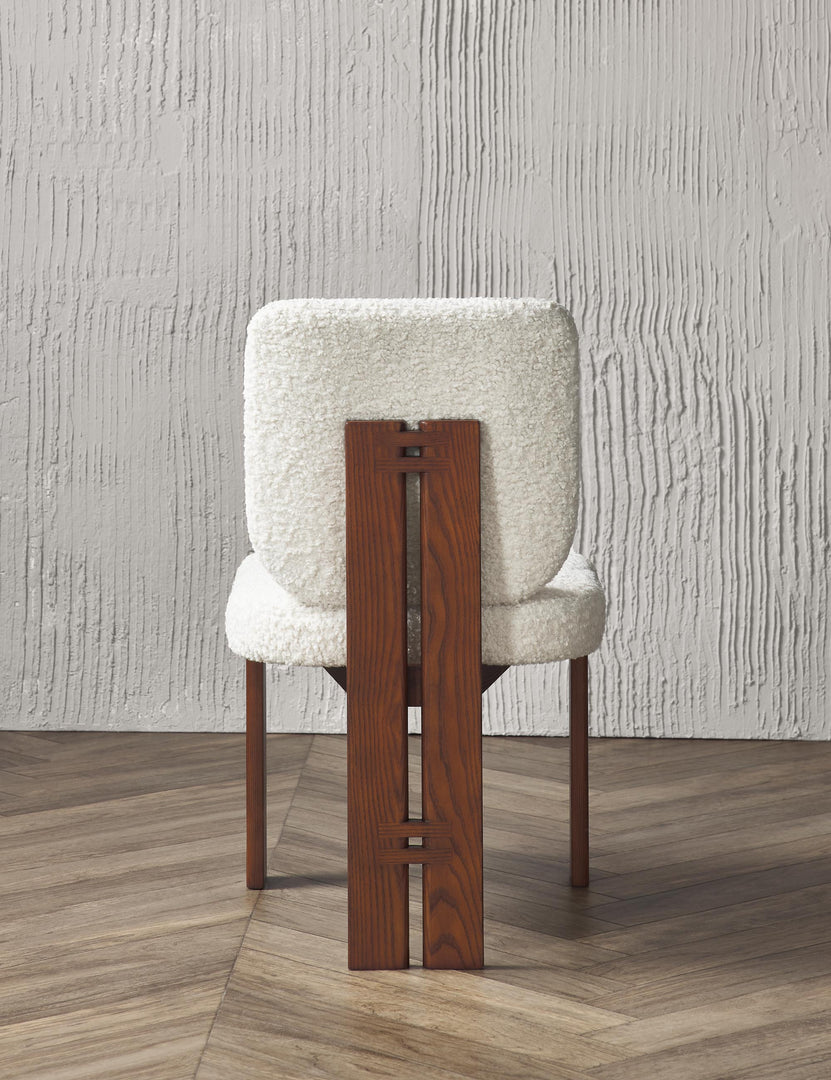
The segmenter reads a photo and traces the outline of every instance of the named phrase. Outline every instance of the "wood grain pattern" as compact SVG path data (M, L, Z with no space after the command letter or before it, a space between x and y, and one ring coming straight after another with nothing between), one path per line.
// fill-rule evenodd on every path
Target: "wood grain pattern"
M400 421L348 422L345 429L346 467L346 544L349 858L349 967L355 969L400 968L408 966L408 865L378 860L378 826L408 820L407 744L407 643L405 478L403 472L376 468L379 459L395 464L403 450L377 438L379 431L397 432L404 426ZM387 847L400 850L408 845L404 836L387 840Z
M585 891L569 887L567 739L484 739L486 967L481 971L347 971L347 751L343 736L271 736L270 748L271 887L252 895L240 880L244 743L235 735L1 732L0 737L0 964L0 1051L4 1080L227 1079L402 1077L531 1080L825 1080L831 1055L827 1013L831 1002L829 798L820 776L831 768L831 744L592 740L595 842L593 882ZM714 777L728 793L746 771L748 780L702 828L688 810L688 791L698 789L701 804ZM796 816L791 800L773 795L763 829L746 826L747 800L807 782L812 790ZM419 803L419 739L409 740L412 805ZM420 956L420 895L411 897L412 952ZM666 841L667 823L682 827L674 857ZM641 838L618 851L618 835Z
M418 432L400 434L402 423L349 421L345 428L346 466L346 515L349 881L349 966L353 969L392 969L408 966L408 864L424 866L424 966L440 968L480 968L483 963L481 700L483 677L481 653L479 421L421 421ZM420 480L422 662L419 695L414 694L407 661L406 473L418 471ZM406 707L418 695L423 712L422 819L409 819ZM420 455L404 457L404 447L419 446ZM421 839L415 850L409 840Z
M748 865L769 870L771 882L752 875L737 894L725 859L712 873L705 862L664 860L662 893L689 892L685 918L650 908L648 890L637 896L655 916L627 927L617 923L615 894L630 880L623 855L614 874L597 873L589 889L576 891L569 887L568 789L569 749L565 739L484 739L486 966L483 972L361 973L359 985L345 981L345 810L334 779L343 783L346 753L342 740L317 737L276 855L298 886L265 895L257 911L202 1062L208 1078L239 1068L244 1077L263 1076L287 1054L289 1075L300 1075L313 1059L323 1076L360 1075L361 1068L407 1076L438 1069L469 1077L615 1077L621 1080L649 1075L736 1080L820 1080L831 1053L831 1040L822 1025L831 981L821 904L827 903L831 881L828 865L815 867L823 886L798 887L823 850L827 798L804 810L803 829L817 845L802 853L798 872L783 874L765 852L780 834L791 835L790 818L771 819ZM667 823L683 816L686 787L750 767L758 794L769 788L771 774L757 770L759 750L768 751L779 784L797 784L811 762L828 769L831 747L592 740L593 782L607 802L596 840L596 858L614 854L616 833L648 817L643 844L658 843ZM740 796L700 841L715 853L731 850L739 859L751 837L732 828L741 819L743 800ZM303 987L315 1017L326 1015L326 1025L317 1025L293 1003ZM788 891L786 903L768 895L774 877ZM417 774L417 740L413 740L411 782ZM627 856L637 868L641 850L633 848Z
M249 889L262 889L265 883L267 856L267 794L266 723L267 713L265 671L265 664L246 659L246 882Z
M484 964L482 875L481 620L480 483L479 421L428 420L418 424L423 432L450 435L446 442L431 441L422 447L423 466L445 461L447 468L422 473L420 497L421 528L422 768L422 811L425 821L442 821L450 825L451 858L425 864L423 871L423 964L431 968L479 968ZM444 842L426 837L423 844L428 851Z
M589 882L589 781L588 736L589 717L588 706L588 657L581 657L570 661L570 806L571 884L576 887L586 887Z
M831 28L824 5L768 0L692 0L684 5L371 2L164 4L63 4L5 0L0 9L0 159L6 193L0 209L0 246L5 264L0 341L0 430L4 493L0 518L3 726L240 730L241 670L223 644L221 611L235 569L248 550L243 512L241 355L246 321L267 300L291 296L530 295L555 297L574 313L583 351L583 514L576 545L593 558L613 600L597 675L594 734L828 739L831 734L828 669L831 568L827 557L831 291L827 254L831 208L827 177ZM503 733L567 732L567 672L557 667L510 671L483 702L486 731ZM322 671L277 672L282 705L271 721L290 730L345 729L345 702Z
M245 760L243 737L229 734L31 733L0 732L0 843L3 853L0 895L0 1058L4 1080L68 1080L193 1077L257 898L243 887L241 854ZM269 825L276 842L311 742L308 737L271 736Z

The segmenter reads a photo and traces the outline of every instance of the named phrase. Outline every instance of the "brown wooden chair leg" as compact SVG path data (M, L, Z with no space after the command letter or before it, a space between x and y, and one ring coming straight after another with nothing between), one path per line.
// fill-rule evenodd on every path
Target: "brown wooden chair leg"
M570 822L571 844L571 885L577 887L586 887L589 883L589 815L588 792L588 658L584 656L570 660Z
M266 709L265 664L246 659L246 830L247 834L246 859L246 884L249 889L262 889L265 883L266 871Z

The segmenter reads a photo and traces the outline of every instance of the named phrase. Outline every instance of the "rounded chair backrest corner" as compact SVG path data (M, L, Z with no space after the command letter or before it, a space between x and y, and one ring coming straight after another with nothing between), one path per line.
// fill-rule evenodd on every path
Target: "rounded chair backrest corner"
M482 594L484 604L514 603L531 595L553 578L568 556L576 525L579 476L579 376L576 332L570 314L552 301L481 298L452 300L303 299L273 302L256 312L249 324L245 353L245 471L246 507L251 544L272 577L303 604L331 608L345 605L344 425L347 420L402 419L411 426L424 419L479 419L481 426Z

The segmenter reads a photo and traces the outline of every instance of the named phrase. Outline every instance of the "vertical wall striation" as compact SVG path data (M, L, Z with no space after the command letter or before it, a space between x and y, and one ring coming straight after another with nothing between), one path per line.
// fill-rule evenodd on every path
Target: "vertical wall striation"
M6 272L2 280L0 592L5 629L1 646L4 727L239 728L242 667L225 648L221 614L235 567L247 549L242 503L241 408L242 345L248 316L268 299L298 295L534 295L555 297L574 312L583 348L584 498L578 545L595 559L609 595L608 638L591 665L595 732L617 734L829 738L829 487L831 147L831 35L824 4L701 0L651 5L421 2L328 4L321 0L73 3L9 1L0 12L0 224ZM565 731L565 672L556 666L512 670L486 696L486 721L493 732ZM274 723L288 730L341 727L344 697L323 672L279 672Z
M602 6L557 9L554 95L568 130L555 123L552 215L556 223L556 292L570 304L582 333L587 366L584 398L586 503L581 536L609 586L611 613L605 664L595 666L597 696L614 709L604 728L614 732L827 738L831 733L826 684L829 669L828 586L829 262L829 81L829 25L822 5L755 4L618 5L618 18L602 17Z

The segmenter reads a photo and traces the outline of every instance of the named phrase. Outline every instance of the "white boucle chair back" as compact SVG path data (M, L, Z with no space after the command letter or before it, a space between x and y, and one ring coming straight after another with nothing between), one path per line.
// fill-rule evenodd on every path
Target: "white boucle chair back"
M482 580L483 604L508 604L529 597L556 575L569 553L576 525L579 459L578 353L574 325L567 311L546 300L476 299L336 300L308 299L275 302L259 310L249 325L245 359L245 455L247 520L252 545L268 572L287 591L305 604L329 608L345 605L344 423L348 420L399 419L413 426L421 419L478 419L481 423ZM411 547L411 580L416 580L417 555Z

